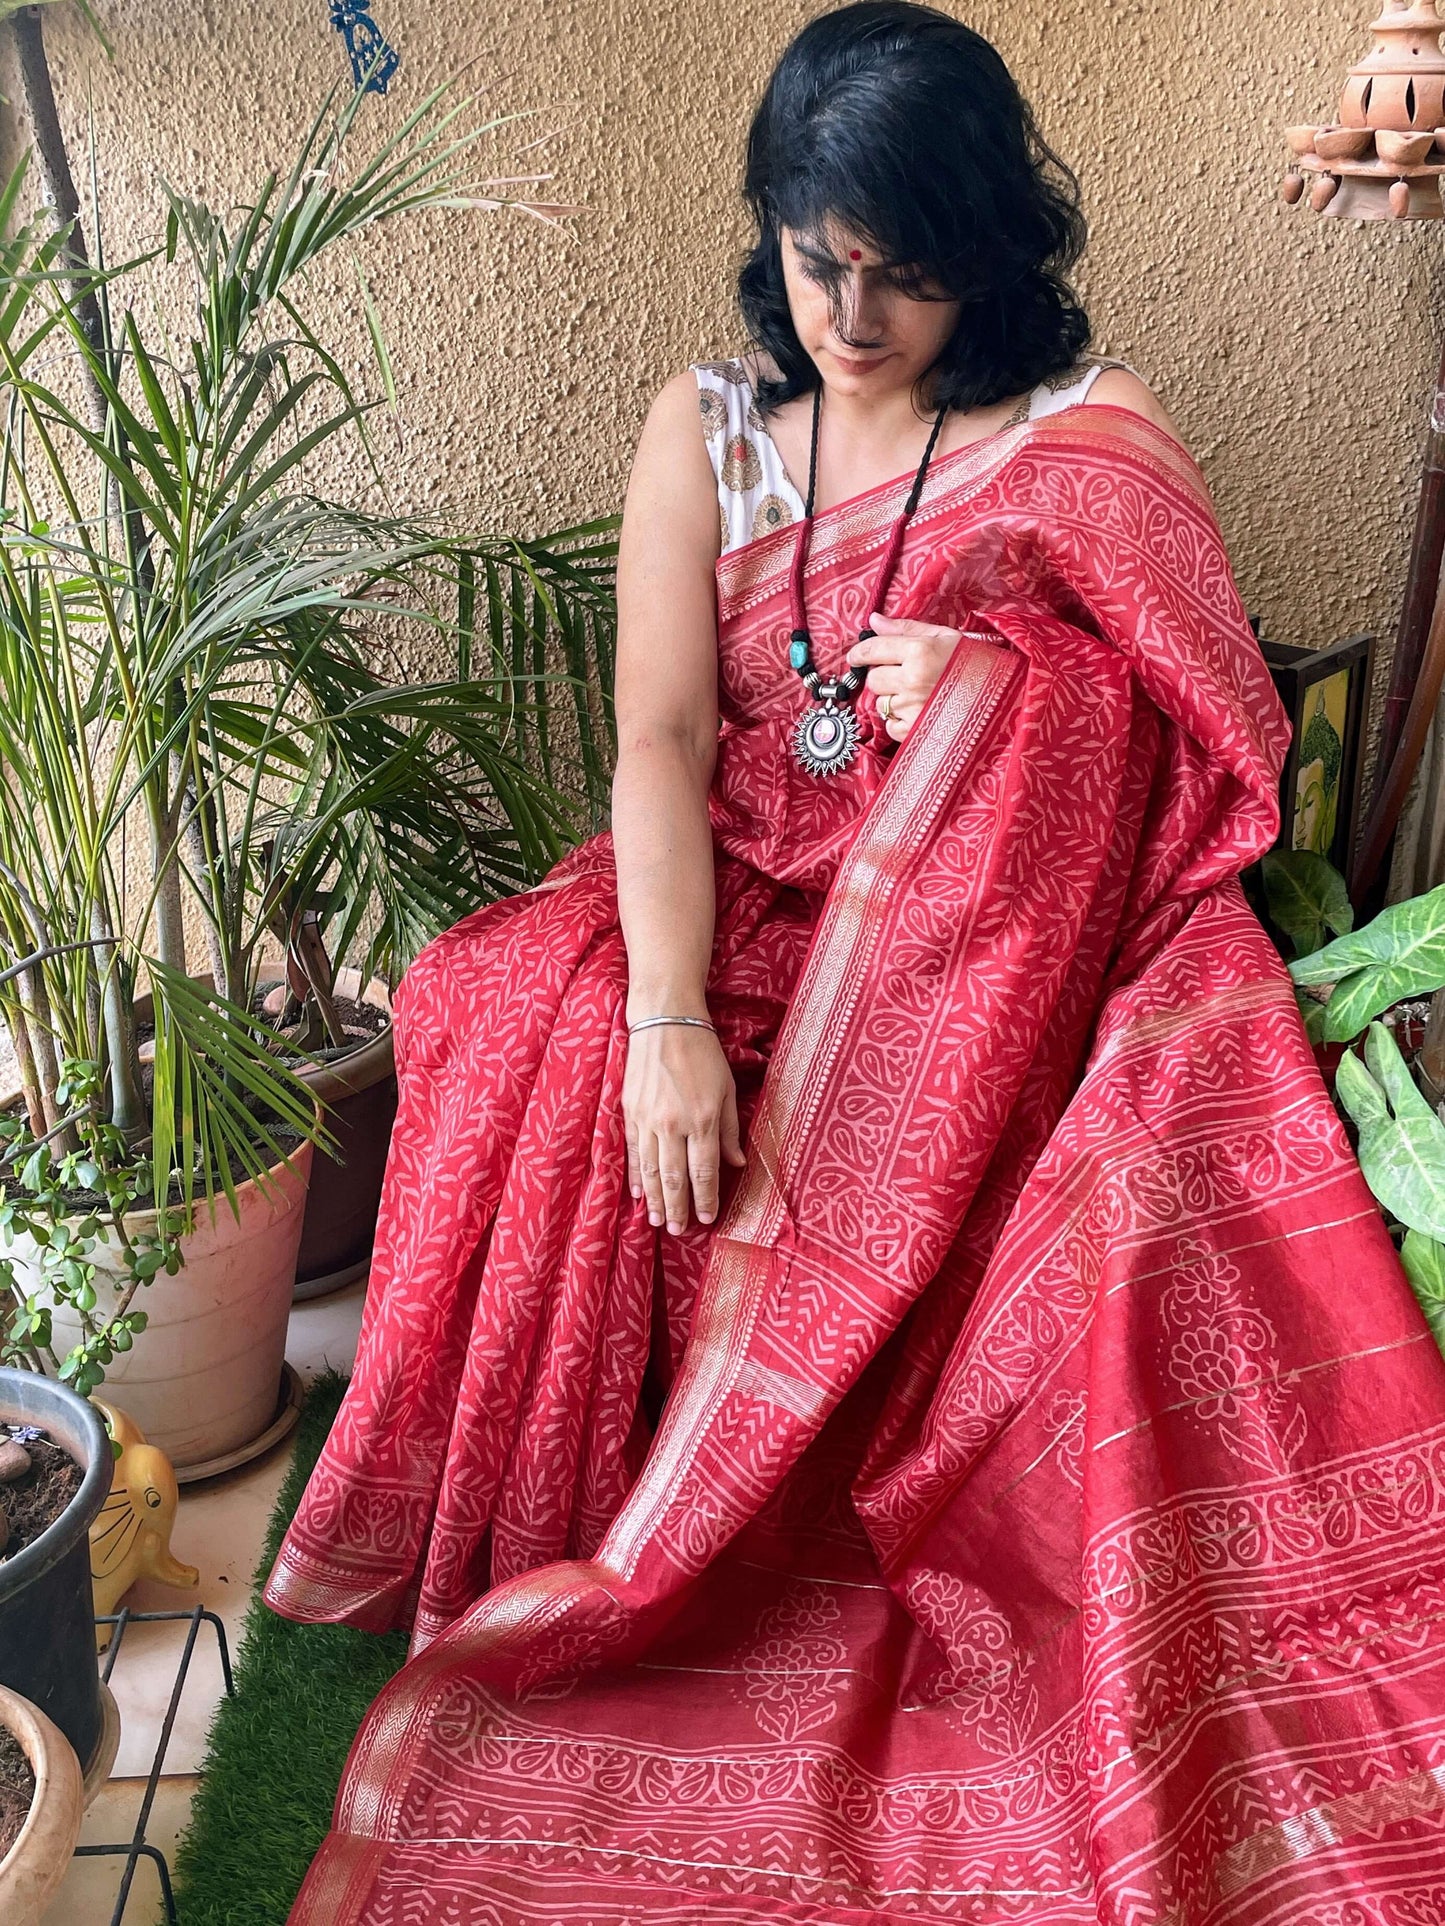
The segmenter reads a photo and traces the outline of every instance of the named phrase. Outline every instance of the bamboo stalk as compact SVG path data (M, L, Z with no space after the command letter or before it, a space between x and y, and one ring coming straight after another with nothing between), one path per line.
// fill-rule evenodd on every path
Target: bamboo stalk
M321 1016L333 1047L344 1048L348 1040L333 998L333 981L331 963L321 936L318 917L314 911L304 913L293 933L294 951L307 979L311 999Z
M28 967L15 967L14 982L34 1066L45 1130L56 1130L62 1116L56 1095L61 1076L54 1042L54 1028L42 963L36 962ZM4 863L0 863L0 870L40 952L51 948L46 921L18 875ZM80 1148L73 1129L60 1130L58 1147L62 1156Z
M107 354L103 320L91 280L91 269L80 220L80 204L60 123L45 47L42 9L32 6L19 9L12 21L22 84L31 125L44 195L60 226L68 229L63 251L70 269L70 297L93 353L104 363ZM108 412L104 396L89 366L81 366L91 417L97 432L104 432Z
M163 814L155 808L150 821L152 881L155 886L155 906L158 955L161 961L183 973L187 970L182 891L178 855L179 840L177 813Z
M28 1037L39 1095L42 1123L45 1132L50 1132L58 1125L61 1113L56 1094L60 1080L59 1067L52 1033L48 998L41 969L37 967L20 972L16 979L17 994ZM61 1145L62 1155L78 1147L75 1141L69 1141Z
M197 877L202 879L207 875L209 862L197 813L188 807L183 835L188 856ZM205 939L213 984L221 995L228 995L225 956L211 917L203 917Z
M0 1004L0 1012L3 1016L14 1054L26 1109L28 1127L32 1136L38 1137L44 1134L46 1127L41 1087L25 1016L18 997L6 997Z
M109 945L112 953L102 977L102 1012L111 1094L111 1121L129 1140L141 1137L149 1128L149 1115L144 1096L131 988L115 954L115 939L102 903L92 905L91 918L92 936Z
M1445 548L1445 350L1444 346L1429 413L1425 459L1403 604L1387 695L1382 711L1377 768L1384 775L1399 743L1426 644Z

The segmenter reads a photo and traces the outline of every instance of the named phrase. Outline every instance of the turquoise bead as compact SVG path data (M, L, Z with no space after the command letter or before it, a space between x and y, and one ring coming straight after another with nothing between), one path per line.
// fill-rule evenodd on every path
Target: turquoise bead
M789 656L790 667L799 672L808 666L810 659L810 646L806 638L790 641Z

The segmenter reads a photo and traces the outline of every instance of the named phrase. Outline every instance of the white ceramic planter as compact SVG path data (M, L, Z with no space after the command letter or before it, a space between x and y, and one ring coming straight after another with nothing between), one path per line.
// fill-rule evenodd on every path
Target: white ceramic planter
M83 1811L81 1768L72 1747L52 1721L27 1699L0 1685L0 1724L15 1736L35 1773L36 1787L30 1813L15 1843L0 1861L0 1920L7 1926L34 1926L67 1870L80 1829Z
M293 1153L294 1171L274 1166L269 1196L253 1181L238 1187L239 1221L223 1194L213 1206L198 1202L194 1229L183 1241L184 1264L173 1278L162 1272L138 1293L133 1305L146 1311L149 1322L131 1349L107 1366L103 1392L122 1404L152 1445L164 1451L178 1471L220 1457L250 1442L272 1422L276 1409L313 1146L307 1142ZM62 1357L80 1338L78 1319L63 1306L55 1307L53 1349ZM19 1237L9 1253L28 1289L36 1287L25 1240ZM98 1247L97 1292L102 1305L111 1300L104 1250ZM155 1213L143 1212L133 1218L135 1229L152 1228Z

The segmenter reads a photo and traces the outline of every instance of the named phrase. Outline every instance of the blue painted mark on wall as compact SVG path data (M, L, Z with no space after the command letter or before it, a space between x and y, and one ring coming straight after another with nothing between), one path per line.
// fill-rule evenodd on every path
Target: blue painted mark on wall
M400 62L399 53L386 40L371 17L366 4L357 4L355 0L332 0L330 15L332 24L343 36L356 86L384 94Z

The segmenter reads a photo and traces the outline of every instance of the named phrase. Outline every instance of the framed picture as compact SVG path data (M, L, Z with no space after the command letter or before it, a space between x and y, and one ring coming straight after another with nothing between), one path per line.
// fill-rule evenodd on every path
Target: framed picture
M1311 850L1326 857L1341 873L1347 871L1357 826L1375 637L1364 633L1319 650L1261 641L1261 650L1292 725L1292 743L1281 778L1281 830L1276 848Z

